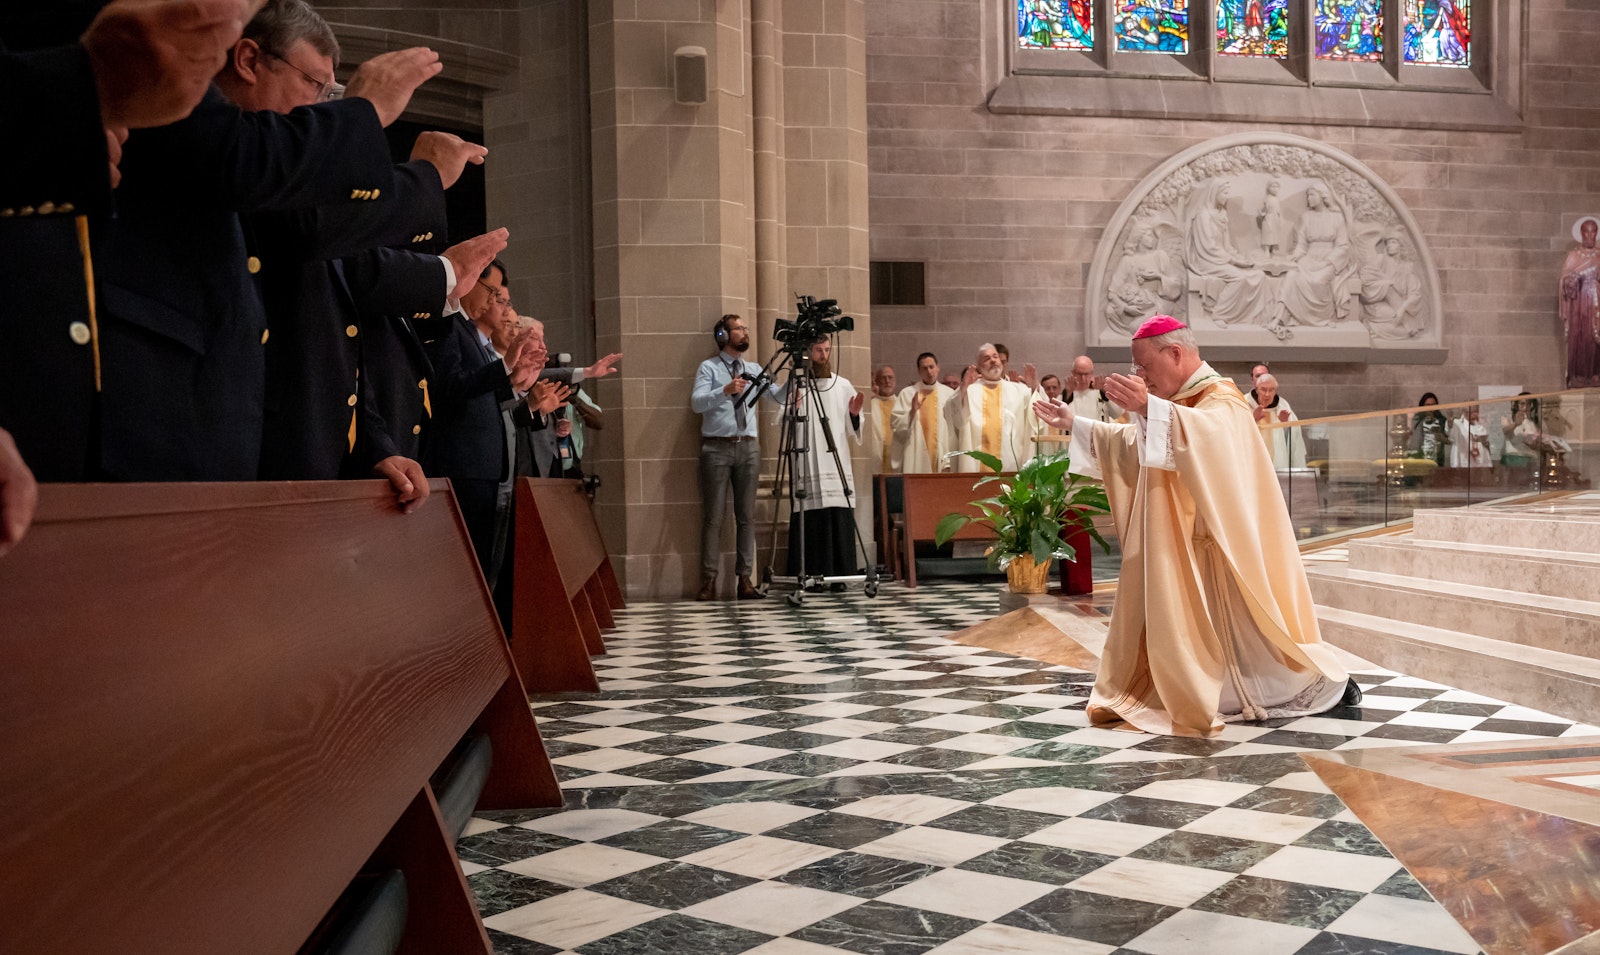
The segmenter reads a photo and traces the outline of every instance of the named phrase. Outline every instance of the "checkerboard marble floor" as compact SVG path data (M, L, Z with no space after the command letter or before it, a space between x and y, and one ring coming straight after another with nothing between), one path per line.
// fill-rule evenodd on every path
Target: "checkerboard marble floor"
M1039 953L1338 955L1479 951L1477 946L1295 755L1299 751L1581 735L1595 728L1378 669L1356 675L1367 691L1362 705L1307 718L1230 725L1217 740L1180 739L1090 728L1083 712L1091 675L951 642L945 635L996 615L995 586L946 583L909 590L891 584L875 600L852 594L811 597L799 610L780 602L639 604L623 612L598 665L601 694L535 699L535 713L568 795L566 810L487 814L473 822L458 851L499 953L749 953L753 955ZM1104 604L1084 603L1078 612L1102 616Z

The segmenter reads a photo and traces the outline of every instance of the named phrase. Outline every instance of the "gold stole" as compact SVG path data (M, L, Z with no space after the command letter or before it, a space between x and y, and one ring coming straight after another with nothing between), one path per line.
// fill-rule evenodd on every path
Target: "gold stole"
M882 441L882 472L890 472L893 438L893 432L891 422L893 403L892 399L874 399L880 411L880 433Z
M1001 458L1003 413L1002 406L1003 387L998 383L991 385L986 382L983 386L983 424L979 449Z
M919 421L928 454L934 470L938 471L942 464L939 456L945 449L940 445L938 432L940 423L939 391L936 386L927 390L919 406Z

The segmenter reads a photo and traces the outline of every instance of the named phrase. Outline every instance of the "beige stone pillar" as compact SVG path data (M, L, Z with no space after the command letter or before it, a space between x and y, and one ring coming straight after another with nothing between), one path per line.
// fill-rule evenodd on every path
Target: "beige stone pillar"
M793 313L791 291L836 298L863 322L845 350L852 378L864 384L867 291L864 7L848 0L782 1L736 0L616 1L590 4L589 54L597 349L624 352L621 406L609 411L602 455L593 462L605 482L598 513L631 597L675 597L698 588L700 508L698 481L699 418L688 407L695 367L715 351L709 330L718 315L734 311L756 320L755 360L770 356L772 319ZM673 102L672 55L681 46L700 46L708 52L709 102L695 106ZM797 225L810 252L798 272L791 256ZM758 536L758 572L769 560L770 536L764 523ZM732 514L726 521L724 569L732 570ZM797 9L803 30L792 35L784 25ZM787 64L791 51L804 63L796 74ZM788 157L800 144L803 166Z

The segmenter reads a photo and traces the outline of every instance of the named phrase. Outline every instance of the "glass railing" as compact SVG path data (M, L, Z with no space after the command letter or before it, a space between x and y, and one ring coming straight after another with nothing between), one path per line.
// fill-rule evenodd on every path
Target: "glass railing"
M1464 505L1522 496L1588 488L1600 469L1600 390L1575 390L1262 425L1261 432L1271 450L1298 539L1304 541L1352 534L1409 520L1414 510Z

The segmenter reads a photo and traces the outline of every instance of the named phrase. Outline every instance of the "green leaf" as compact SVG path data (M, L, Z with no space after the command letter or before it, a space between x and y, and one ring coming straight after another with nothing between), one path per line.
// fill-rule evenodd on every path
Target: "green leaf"
M974 520L968 516L957 512L946 515L940 519L936 526L935 533L935 545L942 546L947 542L959 531Z
M1046 537L1036 530L1032 533L1031 550L1031 555L1036 564L1043 564L1049 560L1056 544L1053 540Z
M988 467L995 472L1000 472L1004 470L1003 464L1000 458L986 452L974 450L960 452Z

